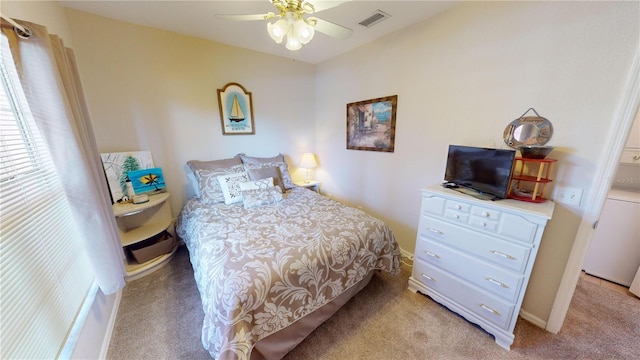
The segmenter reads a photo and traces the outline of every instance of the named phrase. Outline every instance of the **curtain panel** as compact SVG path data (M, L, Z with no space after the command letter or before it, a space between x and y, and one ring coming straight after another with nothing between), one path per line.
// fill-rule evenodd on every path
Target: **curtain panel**
M48 34L46 27L28 22L18 21L20 25L27 27L33 34L28 40L17 36L13 29L4 27L2 29L8 40L21 83L34 119L46 142L72 210L73 216L80 230L84 246L94 270L97 283L104 294L115 293L125 285L123 255L117 227L112 211L109 193L80 81L73 51L64 47L63 41L57 36Z

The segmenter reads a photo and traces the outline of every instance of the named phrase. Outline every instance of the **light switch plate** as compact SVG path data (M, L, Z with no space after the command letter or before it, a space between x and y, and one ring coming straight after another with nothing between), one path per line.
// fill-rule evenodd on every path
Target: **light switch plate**
M558 188L556 194L556 201L564 204L576 206L580 206L581 201L583 193L583 189L575 188L564 187L562 188Z

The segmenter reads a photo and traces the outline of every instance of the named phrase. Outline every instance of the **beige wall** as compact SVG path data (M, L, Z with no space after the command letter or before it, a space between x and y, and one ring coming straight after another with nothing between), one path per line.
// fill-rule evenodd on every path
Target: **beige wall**
M639 49L638 2L508 2L482 3L474 1L324 63L315 66L68 10L69 26L100 151L151 150L157 165L162 167L173 195L174 214L180 209L186 182L182 167L186 160L222 158L241 152L256 155L288 154L290 163L296 165L302 152L311 150L317 152L321 167L315 172L326 193L378 216L390 224L404 249L413 251L418 218L420 188L443 180L446 151L448 144L503 147L502 133L506 125L531 107L552 121L555 133L549 144L558 147L550 156L560 160L554 184L590 190L591 180L623 88L633 53ZM546 322L583 210L559 204L545 235L523 308ZM395 94L399 96L395 153L391 154L345 150L345 103ZM253 93L257 135L251 136L222 136L215 90L230 82L239 82ZM3 13L58 28L66 42L66 20L58 17L59 7L44 8L44 12L55 16L17 14L31 6L28 2L4 3ZM285 98L289 106L280 106Z
M67 14L74 39L74 47L100 152L111 152L135 150L151 150L155 165L163 169L171 197L173 213L177 216L182 206L186 187L184 164L191 159L207 160L231 157L241 152L257 156L272 156L281 152L286 155L294 176L300 178L304 176L295 171L303 152L314 151L315 66L307 64L146 27L134 25L69 9ZM222 135L216 90L231 82L239 83L252 93L256 135Z
M67 47L73 47L71 32L65 14L65 10L54 1L9 1L3 0L0 6L0 9L4 15L8 16L16 20L23 20L42 25L47 27L49 33L58 35L63 39L64 43Z
M638 23L639 4L628 2L474 2L464 4L438 16L319 65L316 78L316 122L316 149L323 167L316 172L326 192L350 204L360 206L390 223L403 249L413 252L418 220L420 188L443 181L447 147L452 144L506 148L501 136L507 124L532 107L553 123L555 133L548 144L557 147L550 157L559 160L554 184L590 190L591 180L620 100L633 55L638 49L640 29ZM554 217L546 231L522 308L543 322L547 320L584 209L557 204ZM395 150L393 154L348 150L345 145L345 103L398 94Z

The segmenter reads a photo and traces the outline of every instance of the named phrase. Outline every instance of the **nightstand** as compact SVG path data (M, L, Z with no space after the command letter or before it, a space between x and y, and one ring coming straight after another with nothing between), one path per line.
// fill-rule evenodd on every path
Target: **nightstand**
M316 192L319 193L320 182L315 180L310 180L308 183L304 181L294 182L295 185L307 188Z
M173 256L177 249L177 243L172 229L174 222L169 203L169 192L149 195L149 201L141 204L121 203L112 204L113 210L119 230L120 239L124 254L124 263L126 271L126 279L130 281L146 275L165 265Z

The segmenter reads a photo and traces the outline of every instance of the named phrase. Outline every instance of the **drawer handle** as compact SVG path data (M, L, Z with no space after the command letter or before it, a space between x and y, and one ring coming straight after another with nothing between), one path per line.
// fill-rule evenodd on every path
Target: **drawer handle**
M421 275L422 277L434 282L436 282L436 280L432 277L423 273Z
M640 160L640 155L634 155L633 158L634 161Z
M427 250L425 250L424 253L428 255L437 259L441 258L440 257L440 256L431 252Z
M491 283L492 283L499 286L503 288L508 288L510 287L505 284L490 277L486 277L485 279Z
M488 311L489 311L495 315L500 316L502 316L498 311L487 306L483 304L479 304L480 307Z
M481 215L486 217L490 217L490 213L485 211L486 212L482 212Z
M459 210L462 210L462 206L460 205L456 205L456 207L455 208Z
M516 258L510 255L506 254L505 254L496 250L491 250L490 253L503 257L510 260L514 260Z
M443 234L445 233L441 231L433 228L428 228L425 230L427 230L434 233L442 235Z

